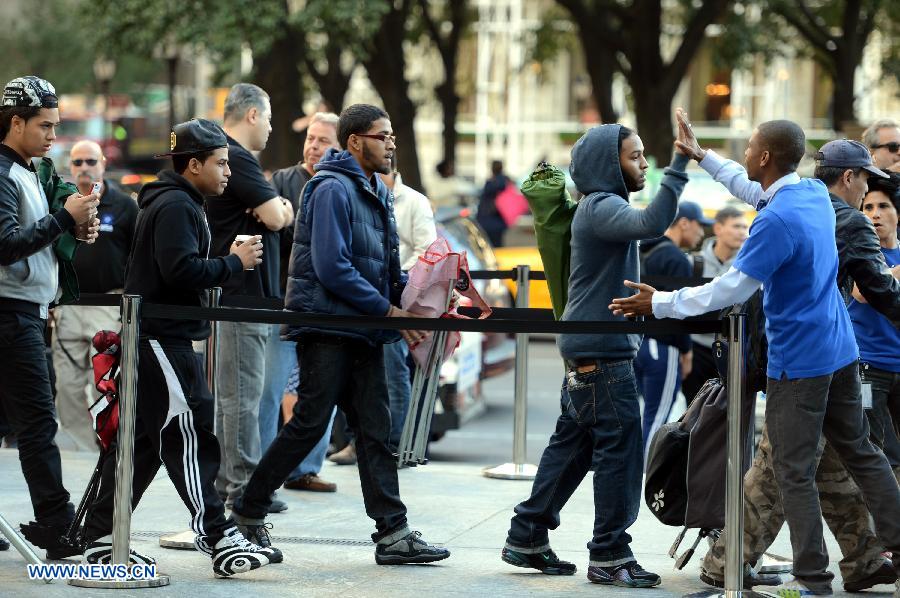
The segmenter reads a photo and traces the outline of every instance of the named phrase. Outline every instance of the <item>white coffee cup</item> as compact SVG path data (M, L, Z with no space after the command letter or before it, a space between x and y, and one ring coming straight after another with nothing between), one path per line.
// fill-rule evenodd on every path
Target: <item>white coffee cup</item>
M240 245L254 238L254 235L244 235L240 234L236 236L234 241L236 245ZM247 268L247 270L253 270L256 268L250 267L252 268ZM260 243L261 245L261 240Z

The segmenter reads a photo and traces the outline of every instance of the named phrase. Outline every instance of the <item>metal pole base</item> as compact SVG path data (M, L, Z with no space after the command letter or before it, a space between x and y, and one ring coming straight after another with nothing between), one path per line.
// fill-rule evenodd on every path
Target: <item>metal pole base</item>
M115 579L105 580L95 580L73 579L68 580L68 584L77 587L108 589L131 589L160 587L169 585L170 579L168 575L160 574L153 578L144 579L122 580Z
M482 470L483 475L490 478L514 480L534 480L537 470L537 466L530 464L505 463L492 468L486 468Z
M757 573L772 574L786 574L791 573L793 563L791 559L786 557L766 552L760 560L759 566L757 568Z
M184 550L195 550L196 548L194 541L197 534L191 530L186 531L165 535L160 537L159 544L161 547L166 548Z
M714 589L705 591L683 595L682 598L779 598L776 594L751 590L732 591L719 589Z

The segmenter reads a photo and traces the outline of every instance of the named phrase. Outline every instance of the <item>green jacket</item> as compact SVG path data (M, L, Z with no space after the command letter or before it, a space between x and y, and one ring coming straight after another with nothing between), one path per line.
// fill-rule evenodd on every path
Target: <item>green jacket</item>
M78 300L80 296L77 277L73 262L73 258L79 243L70 230L61 236L52 244L58 263L60 294L57 304L71 303ZM77 192L77 187L70 183L65 182L57 173L51 159L45 157L41 159L37 169L38 177L48 201L50 214L63 208L66 199L73 193Z
M553 311L556 319L560 318L566 306L570 268L570 257L571 225L577 205L566 189L565 173L554 165L536 169L522 185L521 190L527 200L533 215L538 248L542 261L549 289Z

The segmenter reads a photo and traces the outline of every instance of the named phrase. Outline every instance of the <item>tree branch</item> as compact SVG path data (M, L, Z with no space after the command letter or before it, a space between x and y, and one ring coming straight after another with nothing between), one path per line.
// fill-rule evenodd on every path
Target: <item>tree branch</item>
M797 0L797 3L813 30L826 41L832 39L832 37L826 29L822 27L817 17L806 4L805 0Z
M421 9L423 21L429 34L442 57L446 60L446 55L449 49L446 46L444 38L441 35L435 21L431 16L428 10L428 0L419 0L418 3Z
M672 60L666 69L666 75L663 84L673 95L681 81L684 77L688 67L705 39L705 28L714 21L728 5L728 0L707 0L702 5L693 15L683 35L681 43Z
M598 10L590 10L582 0L557 0L558 4L570 12L576 25L580 30L589 29L588 35L595 34L599 43L611 51L620 51L624 49L625 43L620 33L612 29L609 24L609 19L600 15ZM620 6L607 2L597 6L612 10L617 16L625 14ZM620 16L621 21L625 20Z

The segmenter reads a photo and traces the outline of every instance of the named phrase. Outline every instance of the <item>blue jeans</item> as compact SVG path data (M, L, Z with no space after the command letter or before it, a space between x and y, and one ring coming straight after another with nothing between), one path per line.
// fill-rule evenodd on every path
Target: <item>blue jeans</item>
M613 566L635 560L630 547L631 537L626 531L636 520L639 508L642 480L641 422L635 378L631 360L597 361L597 370L585 373L576 373L569 370L561 392L561 413L555 430L541 458L530 497L515 507L507 540L508 547L521 552L538 553L549 548L548 530L556 529L560 522L560 511L592 467L595 510L593 537L588 545L591 566Z
M278 432L279 414L283 397L292 369L297 366L296 343L292 341L285 341L280 339L280 325L272 325L266 346L266 364L263 389L259 410L259 429L261 452L265 452L271 444ZM321 470L326 456L334 415L332 415L331 421L320 441L307 456L288 477L288 481L310 474L317 475Z
M391 427L389 443L392 448L396 449L399 444L406 416L410 405L411 385L407 360L409 352L406 342L402 341L384 345L384 355L388 389L391 420Z
M294 406L292 418L284 425L255 470L242 496L235 501L233 513L238 523L256 523L264 520L271 502L271 495L320 440L333 415L335 405L341 406L356 437L359 475L366 513L375 521L377 531L372 537L374 542L407 529L406 508L400 497L396 463L387 445L390 427L383 347L344 337L329 335L308 335L298 344L297 353L300 364L300 400Z

